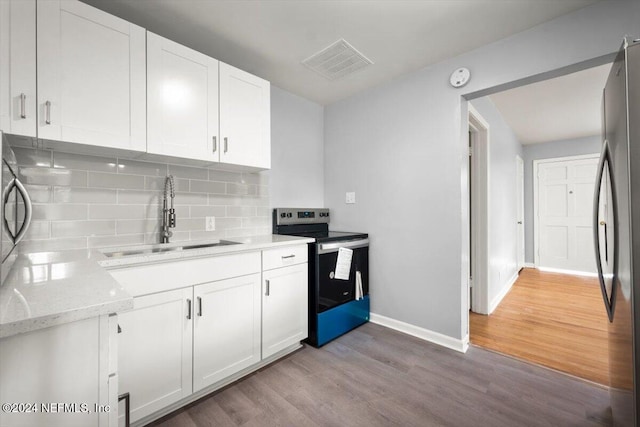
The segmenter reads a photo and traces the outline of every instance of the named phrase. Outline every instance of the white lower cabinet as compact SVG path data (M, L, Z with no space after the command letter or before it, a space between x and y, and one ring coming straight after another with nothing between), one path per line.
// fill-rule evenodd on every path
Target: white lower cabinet
M112 276L134 295L134 309L120 314L118 320L122 332L118 336L118 363L119 393L130 393L130 422L148 421L176 402L188 402L242 371L258 365L262 360L297 344L307 337L307 277L306 246L297 245L264 255L265 251L246 252L227 255L129 267L111 271ZM119 425L124 426L125 404L119 403ZM269 259L268 266L278 267L263 272L264 259Z
M198 391L260 361L260 340L261 336L260 323L260 273L246 276L199 285L194 287L195 312L194 317L193 372L193 392Z
M192 309L192 287L134 298L134 309L119 315L119 323L121 330L119 337L119 393L129 392L131 422L136 421L190 395L192 391ZM125 409L124 400L119 405L119 424L124 425Z
M283 267L263 272L262 321L262 357L266 358L308 337L308 264L304 263L287 267Z
M0 401L4 404L23 404L9 411L3 410L0 414L0 425L13 427L28 426L67 427L112 426L109 414L105 409L117 391L113 389L110 379L116 376L116 372L109 372L110 367L114 365L110 362L108 316L105 315L12 336L0 340Z

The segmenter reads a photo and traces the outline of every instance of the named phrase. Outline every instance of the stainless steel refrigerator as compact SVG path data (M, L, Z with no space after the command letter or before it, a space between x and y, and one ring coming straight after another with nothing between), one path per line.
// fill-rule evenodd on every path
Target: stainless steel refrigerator
M603 147L599 165L594 202L594 236L599 280L609 321L608 335L611 408L615 426L636 426L640 421L638 417L640 373L640 279L640 39L627 38L614 62L604 90L603 101Z

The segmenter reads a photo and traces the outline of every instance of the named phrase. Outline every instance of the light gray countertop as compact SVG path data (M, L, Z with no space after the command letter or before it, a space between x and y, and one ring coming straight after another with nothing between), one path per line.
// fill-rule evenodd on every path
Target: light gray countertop
M0 338L101 315L121 312L133 308L133 298L106 270L135 265L198 257L204 257L259 250L275 247L310 243L315 239L277 235L262 235L229 239L239 244L108 258L102 251L94 249L51 252L25 253L18 256L5 281L0 288ZM129 246L104 249L105 253L122 251L141 250L160 247L175 247L187 244L192 245L212 243L212 241L191 241L159 245Z

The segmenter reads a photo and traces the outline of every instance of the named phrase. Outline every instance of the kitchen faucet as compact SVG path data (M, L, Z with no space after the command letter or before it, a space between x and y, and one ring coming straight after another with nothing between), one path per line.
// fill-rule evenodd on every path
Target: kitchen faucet
M162 243L169 243L169 240L173 233L170 229L176 227L176 216L174 206L175 191L174 188L174 179L173 175L167 175L165 182L163 204L163 212L162 239L161 237ZM170 208L168 208L167 199L170 194L171 199Z

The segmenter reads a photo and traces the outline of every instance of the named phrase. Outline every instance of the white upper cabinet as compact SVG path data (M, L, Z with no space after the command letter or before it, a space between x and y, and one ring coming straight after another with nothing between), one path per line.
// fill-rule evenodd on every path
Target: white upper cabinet
M37 15L37 36L38 134L39 138L139 151L146 151L146 98L145 29L75 0L48 0L38 2Z
M36 135L36 0L1 0L0 5L0 130L9 133L33 137Z
M220 62L220 137L223 141L220 162L266 169L270 168L270 83L258 77Z
M147 152L155 154L217 162L219 158L218 117L218 61L203 54L147 31Z

